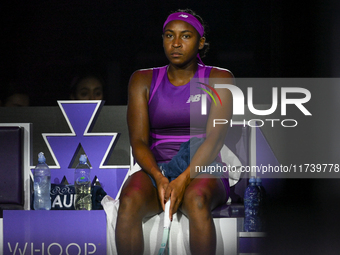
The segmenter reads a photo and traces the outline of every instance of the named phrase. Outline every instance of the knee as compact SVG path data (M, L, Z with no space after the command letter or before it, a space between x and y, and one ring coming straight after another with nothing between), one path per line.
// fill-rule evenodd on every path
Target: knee
M192 190L187 191L184 197L182 209L185 214L190 218L191 217L200 217L204 216L208 217L210 214L210 200L208 194L201 189L190 189Z
M125 191L121 194L120 199L119 206L119 210L118 212L120 216L126 216L126 217L130 216L135 217L140 213L142 217L142 208L144 203L145 205L145 199L143 195L143 192L137 188L132 188L130 189Z

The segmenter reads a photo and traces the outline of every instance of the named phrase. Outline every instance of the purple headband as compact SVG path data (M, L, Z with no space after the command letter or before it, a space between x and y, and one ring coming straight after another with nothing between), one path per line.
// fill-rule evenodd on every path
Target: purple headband
M165 26L170 22L174 20L181 20L186 22L193 26L198 32L199 33L201 37L203 37L204 31L204 29L202 25L197 18L196 18L192 15L188 13L182 12L178 12L169 15L163 26L163 31L164 33Z
M204 28L199 20L192 15L188 13L184 12L178 12L176 13L170 14L167 19L164 23L163 28L163 33L165 28L168 23L174 20L181 20L186 22L194 27L198 32L201 37L203 37L204 33ZM199 53L198 52L197 57L198 59L200 64L204 65L204 64L200 57Z

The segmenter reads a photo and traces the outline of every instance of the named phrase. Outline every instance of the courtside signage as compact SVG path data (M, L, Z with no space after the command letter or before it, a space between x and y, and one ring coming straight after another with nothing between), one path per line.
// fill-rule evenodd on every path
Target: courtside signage
M3 251L5 255L62 255L60 254L73 255L106 254L106 219L104 210L90 211L5 211L3 219L3 230L4 234Z

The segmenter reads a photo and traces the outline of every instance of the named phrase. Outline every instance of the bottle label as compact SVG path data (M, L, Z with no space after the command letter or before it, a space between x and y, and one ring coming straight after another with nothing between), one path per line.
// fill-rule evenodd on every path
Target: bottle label
M76 183L79 184L83 184L85 182L90 182L90 178L89 180L88 176L80 176L82 177L78 177L76 180Z

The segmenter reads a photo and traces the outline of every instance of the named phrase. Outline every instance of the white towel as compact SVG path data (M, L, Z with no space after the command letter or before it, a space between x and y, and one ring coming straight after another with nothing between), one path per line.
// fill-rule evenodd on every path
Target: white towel
M119 201L114 199L108 195L107 195L102 199L101 203L104 209L106 214L107 224L107 255L116 255L117 253L115 238L115 230L117 217L118 213Z
M230 171L229 174L229 183L230 187L234 186L239 180L241 175L240 166L241 168L242 164L237 156L225 145L224 144L221 150L221 156L222 162L223 162L228 166L232 166L237 171Z

